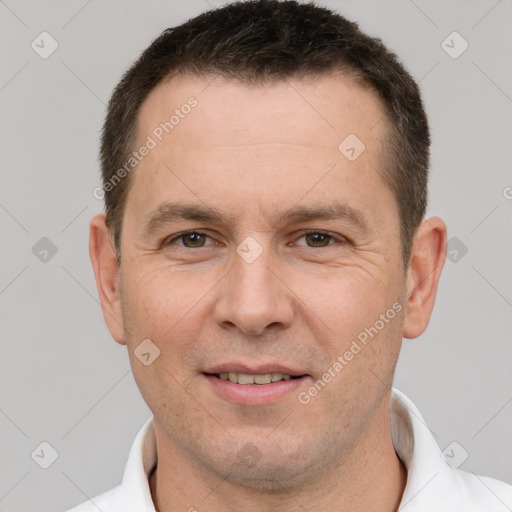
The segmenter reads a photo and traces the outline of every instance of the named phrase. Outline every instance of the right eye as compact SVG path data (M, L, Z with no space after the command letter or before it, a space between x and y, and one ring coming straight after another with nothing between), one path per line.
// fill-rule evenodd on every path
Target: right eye
M174 244L179 245L186 248L199 248L203 247L207 245L211 245L215 242L207 234L199 231L186 231L188 232L181 233L169 239L167 239L164 243L165 246ZM212 243L207 243L208 238ZM181 241L181 243L177 242Z

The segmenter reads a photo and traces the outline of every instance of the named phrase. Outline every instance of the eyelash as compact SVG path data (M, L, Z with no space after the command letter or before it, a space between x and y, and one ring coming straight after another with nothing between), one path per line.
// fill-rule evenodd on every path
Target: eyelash
M346 244L350 241L344 237L337 238L337 237L328 232L320 230L308 230L300 234L302 235L295 240L298 240L310 234L316 234L323 235L328 237L332 240L339 242L337 243ZM186 236L192 234L196 234L204 236L213 239L210 235L200 230L188 230L190 231L183 232L171 238L164 241L163 245L166 246L173 244L176 240L182 239ZM326 246L322 247L316 247L316 249L321 249L335 244L330 243ZM194 249L186 246L182 245L183 248L188 249ZM200 246L195 249L200 249L206 246ZM315 249L315 247L308 246L304 246Z

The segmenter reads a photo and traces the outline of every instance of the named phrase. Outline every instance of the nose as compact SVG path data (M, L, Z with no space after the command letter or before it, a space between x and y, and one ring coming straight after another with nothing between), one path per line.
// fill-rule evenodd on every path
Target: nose
M217 324L224 328L237 328L246 335L260 336L271 330L290 327L294 313L293 294L287 286L285 280L285 276L281 275L270 253L270 249L265 249L257 259L249 263L237 254L234 256L233 267L223 280L219 289L219 298L216 304L214 314Z

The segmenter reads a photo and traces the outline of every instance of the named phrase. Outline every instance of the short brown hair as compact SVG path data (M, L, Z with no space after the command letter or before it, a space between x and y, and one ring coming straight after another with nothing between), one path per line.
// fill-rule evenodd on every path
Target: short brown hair
M143 53L124 75L112 94L103 128L100 154L107 221L119 258L122 224L126 199L131 180L129 175L112 186L113 179L131 156L137 132L138 114L142 104L152 90L171 74L186 73L199 76L216 75L261 84L293 77L322 74L341 69L347 70L363 84L376 92L383 102L387 132L381 175L394 194L397 201L401 222L400 228L404 263L407 268L412 242L426 210L430 139L428 123L417 84L392 52L385 47L380 39L367 36L359 30L358 25L329 10L310 3L299 3L295 1L254 0L234 3L202 14L177 27L166 29Z

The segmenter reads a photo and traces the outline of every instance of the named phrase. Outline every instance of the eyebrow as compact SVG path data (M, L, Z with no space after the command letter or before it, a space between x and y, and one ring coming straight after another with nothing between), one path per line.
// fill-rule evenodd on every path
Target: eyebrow
M341 219L347 221L365 233L371 231L371 223L367 215L362 211L344 203L335 203L331 204L321 204L313 206L303 206L297 205L286 211L277 213L272 226L287 224L297 224L320 220L336 220ZM235 216L227 217L220 211L214 208L201 205L176 202L167 202L158 206L149 216L143 229L144 233L150 236L156 232L163 226L184 220L190 220L214 224L225 225L236 218Z
M192 220L202 222L221 224L225 223L220 212L213 208L191 204L166 202L158 206L150 215L148 220L145 224L144 233L148 235L153 235L162 226L183 220Z
M275 224L294 224L305 223L318 220L337 220L341 219L347 221L357 227L362 231L366 232L370 231L371 224L367 215L362 211L344 203L333 203L333 204L309 206L296 206L286 211L279 214L276 219Z

